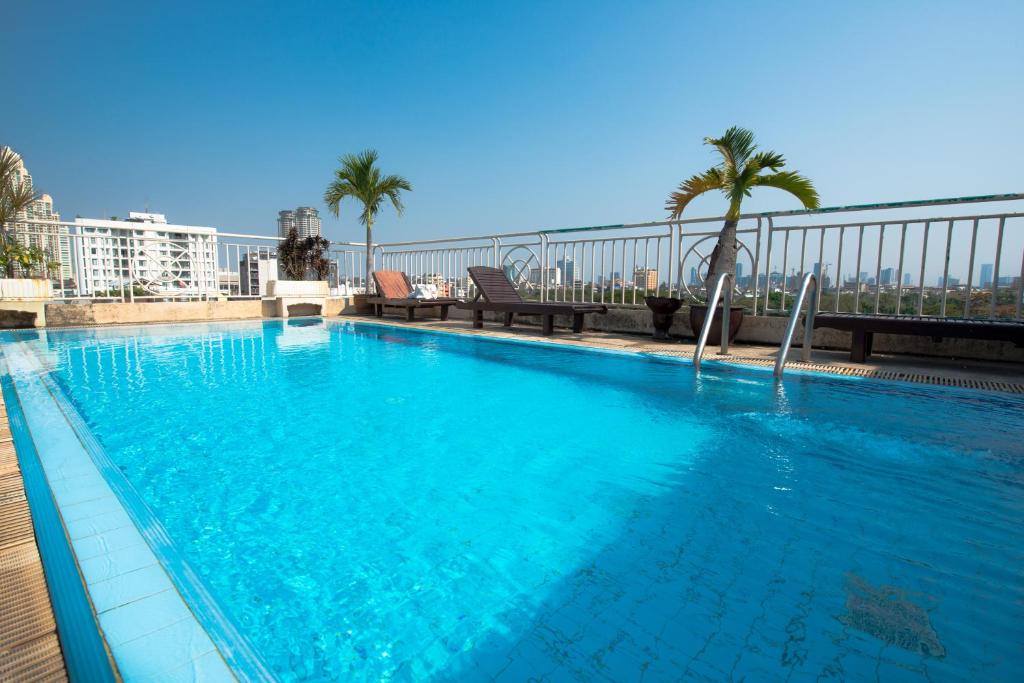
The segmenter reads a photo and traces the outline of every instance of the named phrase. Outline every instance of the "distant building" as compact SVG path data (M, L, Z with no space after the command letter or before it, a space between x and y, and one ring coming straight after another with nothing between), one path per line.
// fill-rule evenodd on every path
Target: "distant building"
M248 253L242 256L239 263L240 283L240 294L248 296L266 296L267 283L271 280L279 279L279 265L276 252L268 249L261 249L255 252Z
M980 286L984 288L988 288L992 287L994 270L994 265L990 263L988 264L982 264L980 268Z
M904 273L903 276L903 286L910 286L911 284L911 274L909 273Z
M299 207L294 210L284 210L279 212L278 223L278 237L287 237L292 228L296 230L299 238L321 235L321 221L317 209L310 207Z
M698 272L696 267L691 267L690 270L689 281L689 285L694 286L699 285Z
M69 283L73 277L70 238L67 226L59 225L60 215L53 207L53 198L48 194L41 194L39 198L28 205L25 210L18 213L14 222L8 226L12 236L27 247L40 247L46 254L47 260L52 263L60 262L60 266L49 270L47 276L61 287L65 281ZM15 189L24 185L33 186L33 179L19 155L13 178ZM16 274L24 276L29 275L38 276L42 274L38 269L28 274L19 265L15 270Z
M939 276L937 283L937 287L942 288L946 287L949 288L954 288L960 286L960 279L955 277L948 277L945 282L942 276Z
M655 269L637 269L634 273L634 287L646 290L657 290L658 286L658 271Z
M574 259L564 258L557 261L557 265L566 284L577 285L582 284L582 275L576 271Z
M737 283L743 278L744 267L742 262L736 262L736 271L735 273Z
M124 289L126 293L136 284L154 295L194 296L216 294L219 290L216 247L216 229L168 225L165 217L161 214L130 212L127 221L76 219L76 228L80 237L77 241L78 283L82 295L95 295Z
M880 277L880 285L884 286L896 284L896 273L894 268L889 267L881 270Z

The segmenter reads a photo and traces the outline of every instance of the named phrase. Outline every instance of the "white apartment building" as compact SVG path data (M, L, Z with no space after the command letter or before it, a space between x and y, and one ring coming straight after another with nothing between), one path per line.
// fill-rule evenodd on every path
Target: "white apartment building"
M23 211L18 214L14 223L9 226L13 236L27 247L39 247L46 253L48 262L60 262L60 267L49 271L48 275L60 286L63 281L71 280L72 276L70 239L67 226L59 225L60 215L54 210L52 197L48 194L43 194ZM20 157L14 173L14 186L19 187L24 183L31 187L33 183L32 178ZM39 271L30 274L40 276ZM18 272L19 275L30 275Z
M278 223L278 236L282 238L287 237L291 229L296 229L299 238L321 235L321 222L318 210L312 207L299 207L294 210L284 210L279 212Z
M219 289L217 259L217 237L215 228L170 225L162 214L130 212L128 220L110 220L76 219L76 255L79 293L83 296L95 296L123 288L127 292L134 285L155 296L217 296Z

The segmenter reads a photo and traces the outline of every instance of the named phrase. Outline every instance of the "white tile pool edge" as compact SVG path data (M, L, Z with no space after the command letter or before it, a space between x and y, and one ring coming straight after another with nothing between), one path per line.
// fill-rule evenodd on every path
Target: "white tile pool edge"
M199 681L274 680L268 671L175 550L166 531L88 431L74 408L48 378L43 364L24 343L12 340L2 346L6 367L19 398L28 427L104 637L124 680Z

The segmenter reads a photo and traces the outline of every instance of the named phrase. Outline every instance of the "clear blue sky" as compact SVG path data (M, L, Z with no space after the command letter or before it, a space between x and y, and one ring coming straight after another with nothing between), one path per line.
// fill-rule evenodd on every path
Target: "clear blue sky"
M176 222L270 234L279 209L309 204L319 207L338 155L374 146L386 171L404 174L415 185L402 220L386 209L378 223L380 240L660 219L665 197L683 177L714 161L701 139L736 123L754 129L764 146L783 152L794 167L815 179L825 205L1017 191L1024 187L1024 2L836 2L324 3L36 2L8 3L3 11L0 67L6 88L0 112L0 141L22 152L39 188L53 195L62 215L107 216L150 207ZM361 240L353 205L339 219L325 216L325 234L333 240ZM751 210L795 208L794 201L767 189L748 203ZM694 204L694 215L721 213L725 204L715 196Z

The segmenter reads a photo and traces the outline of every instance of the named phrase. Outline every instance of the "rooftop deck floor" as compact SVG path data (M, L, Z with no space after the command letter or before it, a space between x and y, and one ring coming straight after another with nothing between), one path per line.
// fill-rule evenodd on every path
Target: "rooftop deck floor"
M875 354L865 363L849 362L849 351L813 349L810 363L799 362L800 348L792 348L789 353L785 369L811 371L833 374L1015 393L1024 393L1024 364L891 354ZM645 354L692 358L695 348L694 340L657 341L647 336L591 331L575 334L566 329L556 329L553 336L543 337L538 326L516 324L509 328L495 322L485 322L483 329L474 329L469 319L441 321L435 318L426 318L410 323L396 317L378 318L374 316L346 315L342 319L368 323L436 330L455 333L503 338L540 340L570 346L581 346ZM732 344L728 356L717 355L718 347L707 345L703 362L722 362L767 367L773 367L778 348L770 345Z
M0 395L0 681L67 681L67 675L31 518L4 402Z

